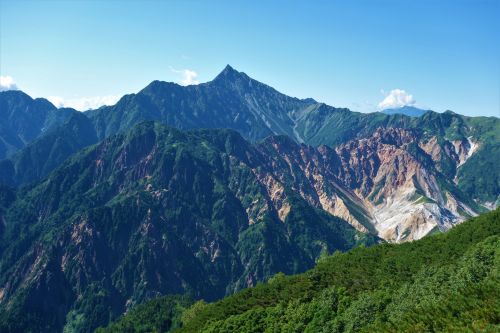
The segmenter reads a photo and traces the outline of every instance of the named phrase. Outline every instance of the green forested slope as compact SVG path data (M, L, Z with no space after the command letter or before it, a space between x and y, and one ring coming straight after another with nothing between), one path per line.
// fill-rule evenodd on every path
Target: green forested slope
M182 321L182 314L194 303L191 299L185 296L163 296L140 305L133 309L114 323L110 324L106 329L97 329L98 332L134 333L163 332L167 332L179 327Z
M445 332L467 332L471 331L497 332L500 327L500 302L498 296L500 272L500 209L465 222L445 234L434 235L415 242L398 245L385 244L367 248L359 248L343 254L339 253L323 258L315 268L303 274L289 277L279 274L266 283L242 291L218 302L209 304L199 301L182 313L183 326L178 332ZM146 304L132 316L127 315L114 325L98 332L115 332L126 323L127 332L146 332L137 328L150 321L137 313L152 308ZM148 331L161 331L158 325L151 325Z
M311 205L293 191L291 180L283 190L287 195L288 215L281 220L266 183L261 180L265 174L276 187L280 184L270 175L275 171L287 179L292 179L292 173L279 155L271 156L245 141L238 133L230 130L203 130L183 132L158 123L148 122L139 125L127 133L113 137L77 153L40 183L20 189L15 196L5 188L5 200L0 201L0 289L0 332L72 331L87 332L106 324L132 306L161 295L187 293L195 298L216 299L263 280L281 271L290 274L302 272L314 266L315 261L323 252L346 251L360 244L373 244L379 238L358 232L346 222ZM307 188L306 178L295 171L297 185Z

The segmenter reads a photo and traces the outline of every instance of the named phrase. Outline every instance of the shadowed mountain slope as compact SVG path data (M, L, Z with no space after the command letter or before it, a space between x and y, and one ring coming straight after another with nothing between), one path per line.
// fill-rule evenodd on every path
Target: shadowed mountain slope
M22 91L8 91L0 92L0 160L7 157L42 135L50 129L61 124L67 120L71 115L77 111L69 109L58 109L47 100L42 98L33 99Z

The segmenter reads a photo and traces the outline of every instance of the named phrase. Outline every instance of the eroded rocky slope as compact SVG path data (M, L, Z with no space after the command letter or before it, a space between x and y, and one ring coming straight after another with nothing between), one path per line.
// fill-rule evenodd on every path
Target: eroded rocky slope
M431 155L420 147L424 145L415 131L395 128L379 129L369 138L351 141L334 149L324 146L316 148L296 144L284 137L271 137L258 146L267 155L277 157L269 167L281 184L289 184L294 192L299 194L309 203L335 216L343 218L360 231L373 233L388 241L399 241L418 239L435 230L444 231L468 217L476 215L481 209L476 203L465 197L455 184L444 176L434 162ZM467 143L449 143L454 150L447 152L460 163L460 150L467 156L473 147ZM286 214L286 199L280 190L272 190L276 206L281 207L282 215ZM274 181L267 180L268 187L274 189L279 188Z

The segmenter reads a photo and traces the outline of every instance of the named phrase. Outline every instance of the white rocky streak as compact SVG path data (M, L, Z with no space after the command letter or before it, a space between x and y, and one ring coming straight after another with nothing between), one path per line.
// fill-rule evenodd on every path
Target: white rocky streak
M299 143L303 143L305 142L297 130L297 123L295 123L293 127L293 132L294 136Z
M453 195L448 192L446 194L447 200L446 207L457 216L461 216L461 212L459 211L463 211L466 213L471 216L477 216L477 213L475 212L469 207L463 203L457 200Z
M451 141L452 144L458 157L458 160L457 169L461 166L474 154L478 147L478 144L472 141L472 136L468 136L470 137L467 137L467 143L464 144L464 142L460 140Z
M468 151L467 156L464 161L459 164L458 167L460 166L468 160L474 153L477 149L478 148L478 144L472 141L472 136L468 136L467 139L469 143L469 147L470 147Z

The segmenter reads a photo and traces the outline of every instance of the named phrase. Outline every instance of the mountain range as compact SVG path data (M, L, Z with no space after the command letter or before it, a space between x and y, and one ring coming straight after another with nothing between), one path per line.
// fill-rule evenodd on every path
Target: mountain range
M403 114L359 113L306 99L291 98L228 66L212 81L187 87L156 80L136 94L125 95L116 104L81 113L72 109L58 109L45 99L33 99L20 91L0 92L0 252L0 328L4 331L48 331L89 332L146 300L168 294L186 294L195 299L215 300L267 279L277 273L296 274L311 268L322 255L383 242L404 242L445 231L468 218L497 207L500 196L500 119L493 117L467 117L450 112L440 113L429 111L415 118Z

